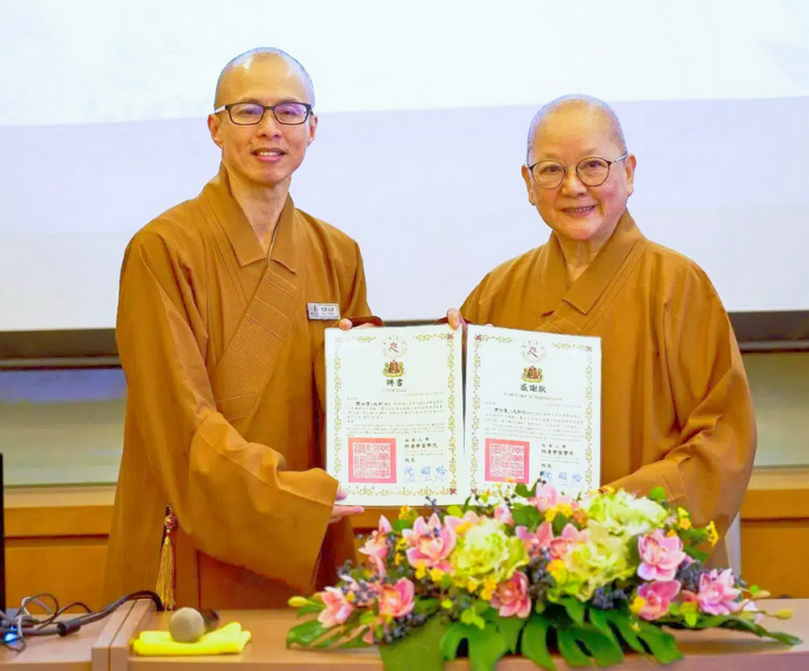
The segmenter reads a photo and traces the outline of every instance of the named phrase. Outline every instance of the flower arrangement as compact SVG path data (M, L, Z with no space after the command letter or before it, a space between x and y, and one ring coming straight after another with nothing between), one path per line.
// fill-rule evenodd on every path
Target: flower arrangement
M703 528L693 528L688 510L670 505L660 487L644 497L608 488L574 499L538 482L530 489L525 485L476 496L464 505L434 510L427 518L406 507L392 524L384 517L359 551L368 559L364 565L343 567L338 584L308 598L294 596L289 605L299 608L298 617L316 615L288 631L287 646L353 648L378 644L385 669L443 669L446 661L467 653L473 669L493 669L504 654L520 654L546 669L556 668L550 651L557 651L569 664L606 666L623 661L625 650L650 655L663 664L682 658L674 637L662 627L696 629L720 627L739 630L792 645L801 641L790 635L765 629L758 621L765 615L752 600L768 595L747 585L730 570L707 569L702 563L718 538L713 523ZM773 616L786 619L791 613L777 612Z

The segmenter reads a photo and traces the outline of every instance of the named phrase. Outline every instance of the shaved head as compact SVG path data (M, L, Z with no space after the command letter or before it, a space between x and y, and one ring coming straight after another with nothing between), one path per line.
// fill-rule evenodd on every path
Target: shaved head
M587 111L602 117L607 124L610 136L618 146L621 153L627 153L626 143L620 122L614 110L606 103L594 97L583 95L567 95L549 102L540 109L532 120L527 137L526 164L531 162L531 153L539 127L558 112L569 109L574 109Z
M296 71L299 76L308 97L308 103L314 107L315 101L314 90L311 78L305 68L294 58L287 53L280 49L269 47L262 47L249 50L231 60L224 68L218 77L215 95L214 110L225 103L223 94L227 91L228 75L241 66L257 62L272 60L281 60L287 63L291 69Z

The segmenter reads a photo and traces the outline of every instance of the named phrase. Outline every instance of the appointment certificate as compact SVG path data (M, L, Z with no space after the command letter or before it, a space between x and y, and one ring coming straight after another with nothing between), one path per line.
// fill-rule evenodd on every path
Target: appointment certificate
M327 470L347 493L346 505L425 505L428 496L443 505L463 500L460 496L463 450L462 333L444 325L438 326L351 329L347 331L327 329L325 337L327 392Z

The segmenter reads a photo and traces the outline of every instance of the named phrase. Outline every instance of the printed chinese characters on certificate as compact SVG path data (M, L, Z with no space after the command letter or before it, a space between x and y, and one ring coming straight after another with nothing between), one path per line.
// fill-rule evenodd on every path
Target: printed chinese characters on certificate
M538 478L569 494L596 489L600 483L600 388L601 360L600 339L469 325L465 354L462 350L462 335L445 325L326 331L327 419L327 470L348 494L346 504L379 505L425 505L428 497L441 505L463 502L469 495L498 485L533 484ZM466 389L462 392L462 362L466 355Z

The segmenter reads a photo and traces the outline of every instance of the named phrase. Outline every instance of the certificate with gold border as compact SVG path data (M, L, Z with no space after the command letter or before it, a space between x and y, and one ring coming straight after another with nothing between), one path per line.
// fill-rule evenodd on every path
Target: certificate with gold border
M425 505L429 497L441 505L462 501L460 474L463 455L462 334L446 325L355 329L348 331L327 328L325 342L327 393L327 470L347 493L345 505Z
M467 344L465 490L480 491L505 483L524 483L530 486L539 479L567 494L590 491L600 487L601 350L599 338L524 331L492 327L468 326Z

